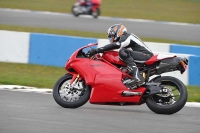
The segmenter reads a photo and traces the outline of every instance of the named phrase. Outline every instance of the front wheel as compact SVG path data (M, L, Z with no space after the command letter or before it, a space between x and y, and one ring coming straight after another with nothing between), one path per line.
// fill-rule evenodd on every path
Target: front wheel
M75 6L73 6L71 10L73 15L76 17L78 17L80 15L78 11L78 8Z
M70 74L66 74L59 79L54 86L53 91L53 97L56 102L61 106L65 108L77 108L83 105L89 100L90 96L90 91L91 93L90 87L86 85L84 80L78 80L74 86L72 87L70 84L70 82L73 76Z
M187 90L184 84L178 79L174 77L167 76L163 76L155 79L154 82L161 83L161 86L164 87L165 91L165 93L158 94L151 96L150 96L146 99L146 103L150 110L151 110L156 113L161 114L172 114L177 112L183 108L187 100L188 95Z

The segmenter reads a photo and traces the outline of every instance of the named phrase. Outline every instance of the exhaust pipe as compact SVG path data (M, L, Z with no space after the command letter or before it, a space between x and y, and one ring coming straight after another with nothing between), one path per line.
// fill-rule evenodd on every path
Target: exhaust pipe
M122 91L122 96L133 96L138 95L138 96L142 95L142 92L136 92L124 91L123 93Z

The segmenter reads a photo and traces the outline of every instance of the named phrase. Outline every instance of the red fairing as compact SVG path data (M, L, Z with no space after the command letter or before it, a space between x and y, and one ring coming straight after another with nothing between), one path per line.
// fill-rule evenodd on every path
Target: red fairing
M127 97L122 97L121 95L123 91L127 91L128 90L122 82L122 72L117 69L113 69L112 65L111 68L112 69L102 69L102 73L103 73L103 71L107 72L102 75L103 74L97 74L95 79L95 83L93 86L90 99L90 103L94 103L113 102L124 102L137 103L141 100L142 94L141 96ZM103 53L102 58L103 58L109 62L115 64L126 66L125 63L120 60L117 51L109 51ZM141 92L143 94L146 89L147 88L142 87L135 90L130 90L128 91Z
M121 66L126 66L126 64L122 61L119 59L119 53L116 51L107 51L109 52L104 52L102 56L102 58L103 58L109 62L114 64L123 65Z
M110 76L106 77L108 78L101 77L95 82L98 82L98 85L95 85L92 89L91 95L90 98L90 103L99 103L114 102L118 102L135 103L139 103L146 88L142 87L141 87L136 90L129 90L123 85L119 79L114 78L115 76L114 75ZM122 94L123 91L138 92L142 92L142 94L141 96L123 97ZM112 81L114 80L116 80L116 81ZM113 77L113 80L112 79Z
M100 7L101 1L102 0L92 0L91 3L93 4L92 11L94 12Z
M94 4L100 5L102 1L100 0L91 0L91 3Z
M145 62L146 65L151 65L160 60L171 58L177 57L175 55L171 55L161 54L157 54L159 55L155 55Z
M65 66L66 70L70 70L72 68L76 71L74 72L69 72L73 75L74 80L78 72L78 74L85 80L87 85L90 85L92 89L90 97L90 102L92 103L113 102L121 102L136 103L140 103L143 94L146 89L143 87L139 88L136 90L128 90L128 89L122 82L123 73L119 69L115 67L111 64L107 62L99 60L95 60L88 58L77 58L77 55L82 48L78 50L70 57L70 58ZM132 96L126 97L121 95L123 91L133 91L138 92L136 91L142 92L142 95ZM115 55L111 57L115 57L112 61L116 61L116 57L116 52L108 52L107 54ZM111 58L107 58L108 60L112 60L113 59ZM117 62L121 63L118 59ZM105 54L104 57L108 57Z
M157 60L158 62L157 56L159 55L154 55L154 56L150 58L150 59L145 62L146 65L149 65L154 64Z
M127 97L123 97L122 98L121 93L126 90L127 92L128 90L122 82L122 72L118 69L105 62L97 61L99 60L83 59L76 59L70 63L70 67L71 67L77 71L85 80L88 85L91 85L92 89L90 100L91 103L113 102L124 102L139 103L140 100L142 96ZM136 90L141 92L144 93L145 89L145 88L142 87Z
M83 47L74 52L71 56L67 62L65 66L65 68L67 71L71 69L72 68L78 73L85 79L87 84L90 84L94 82L95 72L96 71L89 71L91 70L87 68L90 66L90 61L95 61L88 58L76 58L76 57L80 50L83 50L81 49L88 47L86 46L84 47Z

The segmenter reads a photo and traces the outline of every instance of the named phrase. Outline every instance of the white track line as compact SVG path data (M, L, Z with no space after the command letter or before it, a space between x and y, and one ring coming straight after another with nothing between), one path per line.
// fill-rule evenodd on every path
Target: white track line
M14 91L29 92L34 92L38 93L51 94L52 93L52 89L46 88L42 88L30 87L26 86L14 85L0 85L0 90L7 90Z
M45 94L52 94L52 89L44 88L28 87L28 86L12 85L0 85L0 90L7 90L14 91L27 92L31 92ZM200 103L196 102L187 102L185 106L190 107L195 107L200 108Z

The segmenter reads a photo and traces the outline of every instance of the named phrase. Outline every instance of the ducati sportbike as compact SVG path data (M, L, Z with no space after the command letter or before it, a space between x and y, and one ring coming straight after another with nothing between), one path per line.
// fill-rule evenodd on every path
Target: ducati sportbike
M93 44L89 44L75 51L71 56L67 62L65 66L66 74L59 79L55 84L53 90L53 96L55 101L61 106L65 108L77 108L83 105L87 102L93 104L116 105L140 105L146 103L149 109L156 113L161 114L172 114L177 112L181 110L184 106L187 100L188 95L186 87L180 80L174 77L168 76L159 76L163 73L174 71L180 71L182 75L187 68L188 62L187 58L178 57L174 55L165 55L159 54L154 56L148 60L144 62L136 62L139 69L140 73L145 79L145 84L136 89L130 89L132 88L125 83L132 78L125 64L119 59L117 51L107 51L102 54L98 54L91 56L86 50L98 44L96 43ZM154 78L149 79L152 75Z

